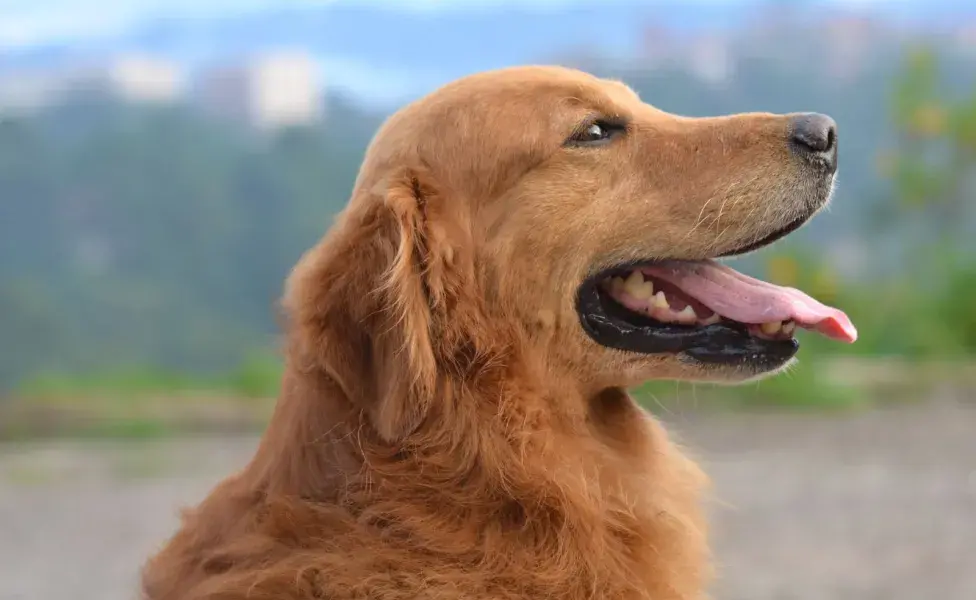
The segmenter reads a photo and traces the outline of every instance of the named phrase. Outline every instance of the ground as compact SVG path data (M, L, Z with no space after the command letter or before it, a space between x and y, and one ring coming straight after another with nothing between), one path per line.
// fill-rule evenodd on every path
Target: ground
M671 409L662 415L686 446L705 464L714 481L714 543L721 576L714 588L715 600L972 600L976 595L976 402L952 399L846 415L720 413ZM199 500L220 477L245 463L257 440L227 437L131 443L65 442L0 446L0 600L129 600L135 598L138 564L175 528L177 507Z

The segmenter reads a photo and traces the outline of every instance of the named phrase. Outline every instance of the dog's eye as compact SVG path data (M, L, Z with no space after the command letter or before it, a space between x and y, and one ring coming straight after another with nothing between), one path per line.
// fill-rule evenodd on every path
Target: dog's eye
M593 123L580 135L580 141L593 141L605 138L609 136L610 132L609 130L598 123Z
M567 140L567 144L572 145L595 145L605 143L617 135L623 132L626 128L624 124L607 121L603 120L599 120L588 124L576 132Z

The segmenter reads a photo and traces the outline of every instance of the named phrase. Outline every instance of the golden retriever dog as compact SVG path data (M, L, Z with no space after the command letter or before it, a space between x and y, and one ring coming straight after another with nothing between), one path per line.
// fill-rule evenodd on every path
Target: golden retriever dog
M289 278L283 304L287 317L286 369L275 414L252 461L185 516L181 529L145 567L142 592L148 600L422 599L427 600L684 600L705 598L710 563L699 496L706 478L625 390L652 378L736 383L774 373L790 364L799 347L793 331L804 327L850 343L857 335L846 315L797 291L749 278L714 260L763 247L801 226L829 202L837 163L836 125L822 114L744 114L712 118L685 118L654 109L623 84L558 67L518 67L479 74L456 81L400 110L382 126L368 149L348 205L326 237L303 257Z

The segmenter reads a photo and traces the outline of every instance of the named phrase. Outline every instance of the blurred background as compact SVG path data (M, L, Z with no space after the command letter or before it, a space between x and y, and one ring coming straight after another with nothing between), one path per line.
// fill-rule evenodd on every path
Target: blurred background
M275 305L290 266L324 233L347 198L365 147L383 118L405 103L455 78L480 70L525 63L563 64L622 79L663 110L695 116L748 111L827 112L839 122L841 165L832 209L786 241L735 263L749 273L801 288L850 314L862 337L850 348L803 335L800 367L778 378L732 389L661 382L637 391L713 475L718 600L976 599L976 135L976 4L970 0L530 0L516 1L106 0L0 0L0 600L135 598L138 564L175 528L178 507L199 500L218 479L245 463L273 406L280 371Z

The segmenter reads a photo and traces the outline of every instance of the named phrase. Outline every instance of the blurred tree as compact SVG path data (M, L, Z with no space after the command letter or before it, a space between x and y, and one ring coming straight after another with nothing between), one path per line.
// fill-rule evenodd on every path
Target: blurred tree
M903 307L900 328L916 328L920 332L912 337L923 346L935 346L943 353L976 351L976 264L972 253L976 228L976 117L976 85L968 81L970 88L961 94L953 91L942 71L939 58L932 48L917 46L906 53L902 67L895 80L891 114L897 135L892 148L879 157L878 167L891 181L895 201L884 206L886 222L901 221L907 225L906 230L918 237L908 237L902 247L903 276L914 284L905 292L917 306L910 311Z
M934 50L924 47L910 49L895 81L891 115L897 134L892 148L879 157L879 165L883 173L891 178L897 203L886 206L889 218L925 216L918 223L931 226L923 234L935 240L941 249L954 251L973 231L975 213L972 198L976 190L976 88L961 98L952 98L942 80L939 61Z

